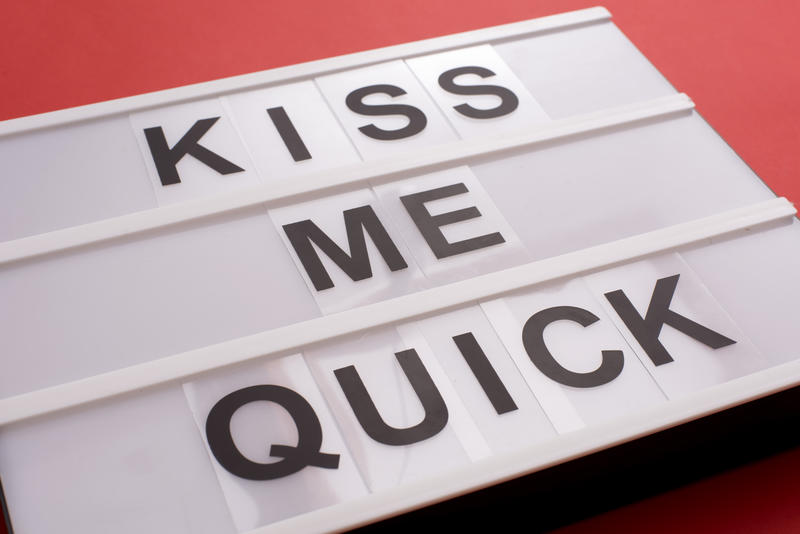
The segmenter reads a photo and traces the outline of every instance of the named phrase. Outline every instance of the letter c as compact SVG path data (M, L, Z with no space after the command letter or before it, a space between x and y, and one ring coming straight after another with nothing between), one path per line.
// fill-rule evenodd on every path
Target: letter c
M543 335L546 327L557 320L569 320L586 327L596 322L599 318L585 309L569 306L559 306L543 310L531 316L526 322L523 328L522 337L524 347L534 365L545 375L555 381L568 386L583 388L595 387L608 383L619 375L623 369L624 359L622 351L616 350L603 350L601 365L593 371L585 373L580 373L569 370L560 365L550 352L545 343Z

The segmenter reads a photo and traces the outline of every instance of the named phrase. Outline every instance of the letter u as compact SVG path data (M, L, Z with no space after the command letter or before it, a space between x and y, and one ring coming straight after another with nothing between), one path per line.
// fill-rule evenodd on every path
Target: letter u
M424 418L419 424L405 428L395 428L388 425L382 418L354 366L349 366L333 371L355 415L365 432L374 440L384 444L397 446L412 444L433 437L444 428L448 420L448 410L442 397L415 350L409 349L395 354L397 360L415 392L424 410Z

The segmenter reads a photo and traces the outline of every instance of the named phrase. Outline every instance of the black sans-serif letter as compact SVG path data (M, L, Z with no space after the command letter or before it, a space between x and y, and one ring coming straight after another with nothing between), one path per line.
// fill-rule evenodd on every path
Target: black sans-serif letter
M455 336L452 338L498 415L519 409L475 337L471 332Z
M144 133L161 182L163 186L180 183L181 181L176 166L183 157L188 154L222 175L226 175L245 171L242 168L199 144L200 140L214 124L218 121L220 117L214 117L196 121L193 125L172 148L169 147L162 128L158 126L144 129Z
M486 68L477 66L465 66L446 71L439 76L438 83L445 90L451 93L461 95L482 95L486 94L498 96L501 100L499 105L490 109L478 109L466 103L454 106L454 110L467 117L477 119L488 119L503 116L511 113L517 109L519 101L514 92L504 87L493 85L462 85L456 84L455 80L459 75L472 74L485 78L495 76L494 72Z
M320 452L323 435L319 419L311 406L302 395L290 389L276 385L255 385L235 391L225 396L213 406L206 420L206 436L213 455L224 468L236 476L250 480L270 480L284 477L299 471L308 466L332 469L339 468L339 455ZM264 401L276 403L283 407L292 418L297 429L297 445L271 445L270 455L282 460L268 463L255 462L243 455L238 449L231 433L230 424L234 413L240 408L250 403Z
M372 273L364 231L367 232L391 271L403 270L408 266L372 207L367 205L343 211L349 250L349 255L332 240L312 221L308 219L282 226L285 232L314 286L318 292L335 286L313 246L315 245L323 252L354 281L370 278Z
M372 94L385 94L391 97L396 97L406 94L405 90L397 86L385 84L378 84L357 89L348 94L345 103L350 110L361 115L372 116L399 115L405 116L409 121L407 125L401 128L393 130L386 130L379 128L372 123L358 128L364 135L377 140L395 140L410 137L421 132L427 126L427 118L421 110L413 106L405 104L365 104L362 99Z
M481 216L481 212L474 206L436 215L432 215L424 204L432 201L466 193L468 189L463 182L399 197L405 208L436 257L441 259L506 242L501 234L497 232L474 237L451 243L447 240L439 227L472 219Z
M424 416L421 422L413 426L405 428L394 428L385 423L354 366L341 368L333 371L357 419L367 434L374 440L387 445L399 446L412 444L432 437L440 432L445 426L448 420L448 410L442 397L415 350L410 349L395 353L397 360L415 392L424 410Z
M275 107L273 108L268 108L267 112L294 161L297 162L307 160L312 158L306 146L283 107Z
M646 314L643 319L622 290L605 293L607 299L625 324L645 351L653 363L657 366L672 362L673 358L659 340L659 335L664 324L669 325L686 335L713 349L719 349L737 342L681 315L669 309L680 275L677 274L657 280Z
M547 326L555 321L566 320L575 322L586 328L600 319L589 311L581 308L570 306L557 306L540 311L531 316L526 322L523 328L522 337L524 347L533 364L547 377L564 385L581 388L589 388L598 386L608 383L619 375L623 369L624 359L622 351L618 350L601 350L602 358L600 366L593 371L582 373L575 372L565 368L553 357L544 341L544 331Z

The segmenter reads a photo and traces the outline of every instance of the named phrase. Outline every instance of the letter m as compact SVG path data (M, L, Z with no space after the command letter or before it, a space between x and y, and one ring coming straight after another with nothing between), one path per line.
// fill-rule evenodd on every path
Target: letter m
M343 211L349 250L349 254L342 249L321 230L315 223L308 219L282 226L285 232L315 288L318 292L335 286L325 268L314 245L325 254L354 281L370 278L372 273L364 231L368 234L391 271L396 271L409 267L405 261L371 206L367 205Z

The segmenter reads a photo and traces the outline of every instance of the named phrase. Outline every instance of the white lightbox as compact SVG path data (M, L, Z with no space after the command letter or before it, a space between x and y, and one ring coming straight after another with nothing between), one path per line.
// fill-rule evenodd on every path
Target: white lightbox
M773 194L615 26L604 7L376 50L94 106L0 123L0 156L13 178L0 181L0 472L10 523L18 532L182 532L267 533L348 529L569 461L798 385L800 230L792 204Z

